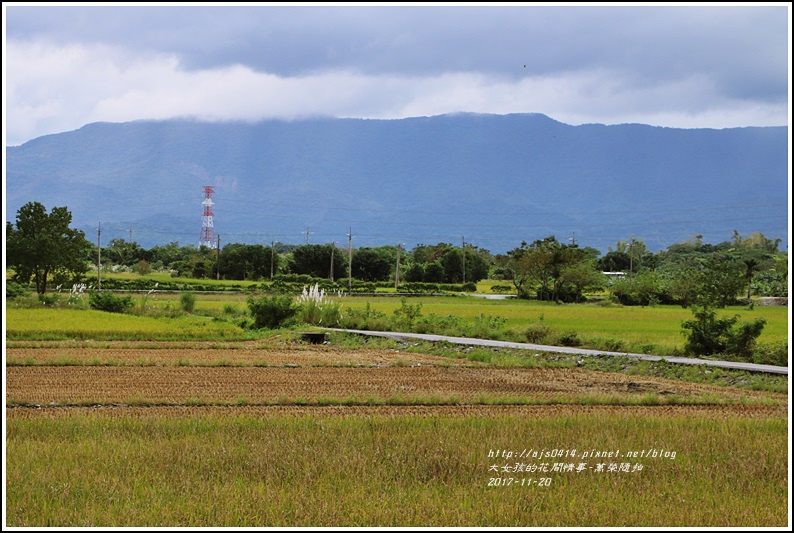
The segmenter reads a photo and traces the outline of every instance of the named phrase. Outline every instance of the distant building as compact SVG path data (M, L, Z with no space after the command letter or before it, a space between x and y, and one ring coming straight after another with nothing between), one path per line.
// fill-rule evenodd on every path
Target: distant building
M606 276L609 280L611 282L613 282L618 279L622 279L626 277L626 272L622 272L618 271L620 272L602 272L602 274Z

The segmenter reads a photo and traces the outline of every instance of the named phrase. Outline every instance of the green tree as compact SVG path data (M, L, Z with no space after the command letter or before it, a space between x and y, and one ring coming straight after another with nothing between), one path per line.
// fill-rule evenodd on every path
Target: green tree
M392 260L392 254L385 248L364 248L357 249L353 252L352 263L352 277L359 280L368 281L388 281L392 271L393 265L396 265L396 260Z
M749 300L751 297L751 290L753 277L756 271L758 270L759 264L757 260L752 258L747 258L742 260L742 263L744 267L744 275L747 286L747 299Z
M298 274L305 274L320 278L328 278L330 274L332 251L332 245L304 245L296 247L292 253L292 265L293 273ZM334 279L339 279L347 276L347 255L343 249L336 248L333 252L333 265Z
M710 257L705 262L699 298L702 303L711 303L723 308L733 303L736 297L743 289L745 285L744 269L738 262L729 257L716 255Z
M687 308L696 299L699 289L701 272L694 263L690 262L680 264L672 274L668 281L667 288L667 292L670 298L680 304L683 308Z
M462 282L464 273L463 270L463 255L460 249L454 248L450 248L441 256L441 264L444 270L444 282L449 283L458 283Z
M487 278L490 270L491 265L489 260L487 251L477 250L473 251L467 245L465 257L466 282L476 283L481 280Z
M753 248L762 250L769 253L774 253L778 251L778 247L782 240L778 238L773 240L768 238L761 232L755 232L749 236L745 237L741 236L738 231L734 229L732 239L732 244L737 248Z
M402 279L407 282L420 282L424 281L425 277L425 265L422 263L412 262L408 267L402 275Z
M520 247L508 252L510 258L508 265L513 283L520 297L527 297L530 285L535 287L538 299L550 301L572 301L581 299L581 293L584 288L597 285L600 281L592 262L592 254L573 244L569 245L562 244L552 235L528 245L524 242Z
M38 294L45 294L50 277L57 283L78 282L89 269L85 259L86 251L90 246L83 232L69 227L73 217L66 207L53 207L49 215L44 206L37 202L30 202L18 209L15 226L8 222L6 228L7 250L6 264L15 270L14 280L27 284L33 279Z
M128 266L132 266L142 259L144 259L143 255L144 251L136 242L128 242L123 239L112 239L107 246L102 248L102 256L103 260L107 260L112 264Z
M133 269L140 275L143 276L148 275L151 271L151 265L144 259L140 259Z
M507 252L507 260L504 267L504 276L511 281L516 289L519 298L529 298L529 291L528 287L532 268L531 258L528 251L528 243L522 242L521 246Z
M443 283L445 279L445 272L444 268L439 260L437 260L427 264L424 271L424 277L423 281L429 283Z
M273 267L274 273L278 271L279 263L279 257L268 247L256 244L255 245L231 243L223 247L221 251L221 275L224 279L245 280L255 280L269 278L271 269L271 258L274 262Z
M749 323L737 323L739 316L717 318L716 312L712 307L693 305L691 309L694 319L682 322L682 333L688 338L685 347L685 352L697 355L730 354L737 355L746 359L751 359L756 340L760 335L766 323L765 318L759 318Z
M259 329L265 328L272 329L284 326L298 311L298 307L292 296L286 295L264 296L254 297L253 295L248 297L247 302L250 312L254 320L254 328Z
M570 293L574 300L578 302L583 300L583 294L586 290L599 289L603 287L605 283L605 276L594 267L592 259L574 263L570 265L562 271L561 278L562 284L571 288Z

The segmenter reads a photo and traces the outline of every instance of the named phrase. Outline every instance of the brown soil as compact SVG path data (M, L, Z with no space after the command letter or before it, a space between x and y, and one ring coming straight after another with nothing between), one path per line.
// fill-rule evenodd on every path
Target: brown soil
M433 403L432 398L446 399L453 398L462 403L480 403L507 398L528 398L537 401L604 395L637 398L650 393L663 397L673 395L678 397L707 396L717 401L737 402L744 398L786 400L785 395L661 379L591 371L581 369L487 368L431 367L426 366L370 368L310 367L285 368L237 367L123 366L20 366L6 368L6 400L12 404L41 404L132 403L139 402L173 404L192 403L233 403L243 400L247 403L309 403L326 398L342 399L393 398L423 398L425 402Z

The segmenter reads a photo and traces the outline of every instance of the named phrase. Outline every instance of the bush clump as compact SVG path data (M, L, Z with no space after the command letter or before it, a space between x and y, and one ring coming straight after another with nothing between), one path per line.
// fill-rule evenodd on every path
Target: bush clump
M577 333L575 332L565 332L560 334L558 338L558 342L563 346L569 347L573 347L580 346L582 343Z
M93 292L89 298L89 305L92 309L109 312L120 313L124 313L131 309L135 305L131 296L116 296L109 292Z
M681 331L688 338L684 349L688 354L701 355L729 354L737 356L745 360L751 361L756 340L761 334L766 322L765 318L759 318L749 323L738 323L738 316L717 318L716 312L712 307L692 305L692 311L694 319L682 322L682 329L689 331Z
M186 312L191 313L194 311L195 305L195 295L191 292L182 292L180 295L180 301L181 309Z
M543 343L551 333L551 328L541 321L537 322L532 322L529 324L524 332L524 336L527 342L537 344Z
M278 328L286 325L291 318L297 313L298 309L292 297L288 295L278 295L274 296L262 296L258 298L250 296L247 301L248 306L254 321L254 329L260 329L264 328L273 329Z
M14 299L24 295L28 292L24 286L11 280L6 280L6 290L5 295L6 299Z

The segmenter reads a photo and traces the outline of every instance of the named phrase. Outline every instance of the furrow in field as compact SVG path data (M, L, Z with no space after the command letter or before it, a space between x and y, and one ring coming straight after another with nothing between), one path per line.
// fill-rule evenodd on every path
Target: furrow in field
M561 416L581 416L602 415L653 418L684 417L700 417L715 419L787 417L787 406L749 405L731 405L719 406L697 405L636 406L536 405L470 405L406 406L275 406L168 406L146 407L115 406L111 407L43 407L39 408L17 407L6 409L7 419L28 419L82 417L114 418L118 417L182 419L192 417L211 417L245 416L258 418L281 417L403 417L493 417L512 416L545 418Z
M319 347L279 348L275 349L247 348L228 349L222 348L127 348L116 346L100 348L70 346L66 347L13 347L6 350L7 365L84 365L171 366L184 365L225 366L280 366L290 364L302 366L374 366L409 365L484 366L481 363L423 354L370 349L350 350L323 346Z
M597 372L580 369L412 367L361 368L317 367L279 368L263 367L83 366L60 367L44 366L21 366L6 368L6 399L11 404L45 404L128 403L141 402L171 404L190 403L266 403L313 402L326 398L406 398L453 398L462 403L488 403L489 399L530 398L540 401L592 395L615 395L626 398L636 398L650 394L668 397L708 396L718 401L734 402L749 398L785 401L785 395L660 379Z

